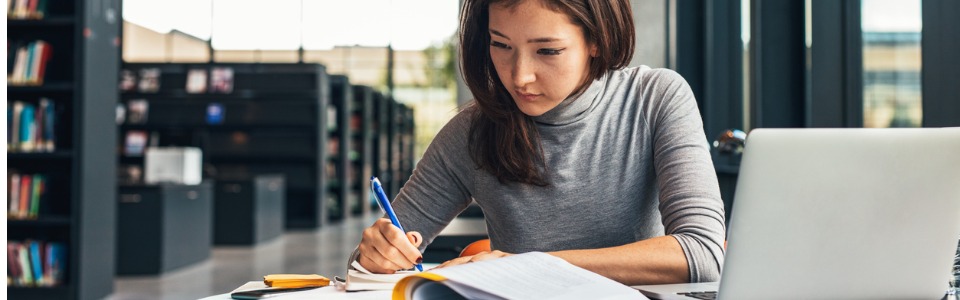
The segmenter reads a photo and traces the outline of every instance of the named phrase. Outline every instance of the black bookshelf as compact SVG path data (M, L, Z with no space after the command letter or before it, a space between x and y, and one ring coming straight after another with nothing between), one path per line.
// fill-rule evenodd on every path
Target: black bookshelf
M350 126L352 111L351 107L353 102L353 89L347 77L342 75L330 75L330 82L330 110L328 114L332 117L329 125L334 127L329 132L329 139L328 150L331 154L328 159L326 170L328 176L333 178L328 186L328 198L325 204L327 221L339 221L349 217L350 201L353 191L352 187L355 179L353 164L357 157L357 153L351 150L352 134Z
M415 126L414 115L414 111L409 107L403 104L398 104L398 110L395 116L398 118L397 123L398 133L397 131L398 154L399 158L397 166L399 176L396 177L396 185L398 188L403 186L412 174L414 166L414 148L415 144L414 133Z
M356 197L350 209L353 215L369 216L371 212L371 204L376 203L371 201L370 178L373 174L373 151L372 147L373 141L373 127L375 126L373 118L373 102L378 92L369 86L353 85L354 95L351 117L351 151L358 154L357 159L352 161L352 167L355 173L352 189Z
M284 224L286 229L315 228L324 223L327 179L324 170L327 159L327 107L330 95L328 76L324 66L316 64L166 63L128 63L122 68L135 76L133 88L121 93L122 100L127 108L134 102L145 100L147 105L145 122L132 117L129 107L117 144L121 151L119 161L126 167L143 167L143 156L123 154L127 145L126 136L131 132L144 133L148 136L145 146L180 146L199 147L203 150L204 177L213 181L247 179L264 174L283 174L286 179ZM214 70L232 69L232 90L214 89L213 75ZM156 89L140 89L141 70L159 70ZM204 88L187 90L187 81L193 78L190 73L202 72L206 76ZM222 113L211 116L209 111L214 108Z
M388 121L390 125L388 129L388 143L387 147L389 172L391 176L388 188L390 197L394 197L398 194L400 189L412 173L414 163L413 158L413 150L414 142L413 135L414 129L413 110L405 105L391 99L387 105L388 111Z
M115 154L112 144L115 137L114 106L117 101L117 77L113 70L119 69L120 2L48 1L43 19L16 19L8 16L7 27L8 46L20 42L45 41L52 49L45 66L42 80L27 85L7 82L8 104L18 101L38 106L40 98L45 98L56 107L49 116L55 123L53 152L25 153L17 149L8 149L8 172L14 171L24 174L43 174L46 178L36 217L27 219L8 218L8 240L21 242L26 240L62 243L65 253L62 280L54 286L7 286L8 299L101 299L113 292L115 207Z

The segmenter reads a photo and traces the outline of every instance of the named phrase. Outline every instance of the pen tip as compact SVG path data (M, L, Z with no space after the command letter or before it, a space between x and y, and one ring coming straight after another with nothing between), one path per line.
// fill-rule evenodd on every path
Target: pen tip
M370 180L375 180L376 178L376 176L371 176Z
M417 271L423 272L423 270L422 265L418 264L417 266L416 264L416 268L419 270Z

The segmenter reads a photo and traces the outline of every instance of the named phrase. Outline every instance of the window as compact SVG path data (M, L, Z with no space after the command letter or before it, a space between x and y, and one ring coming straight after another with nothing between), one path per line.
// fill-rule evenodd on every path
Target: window
M862 0L863 79L863 114L864 127L919 127L922 121L921 90L921 0Z

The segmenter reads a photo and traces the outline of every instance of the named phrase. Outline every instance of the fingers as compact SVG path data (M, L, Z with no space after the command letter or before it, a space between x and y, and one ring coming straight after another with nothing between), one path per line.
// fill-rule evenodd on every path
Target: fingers
M416 249L417 248L421 245L421 244L423 240L422 236L419 232L413 231L405 233L407 237Z
M411 268L417 261L423 258L417 247L422 237L419 233L411 232L418 241L415 245L411 243L411 239L409 235L405 235L402 231L387 220L385 218L386 222L378 222L377 224L384 239L389 244L377 247L385 257L402 266L410 265L405 268Z
M417 248L422 242L423 238L419 233L414 232L404 235L402 231L391 223L388 219L380 219L371 226L364 230L359 248L360 256L358 260L363 267L374 273L394 273L398 270L412 268L416 262L422 260L422 256Z
M361 249L360 255L358 261L362 266L372 273L387 274L392 274L401 268L383 257L379 252L374 249L370 249L366 251Z
M481 261L494 259L508 256L512 255L512 254L496 250L493 251L485 251L472 256L461 257L447 261L436 268L440 268L469 263Z

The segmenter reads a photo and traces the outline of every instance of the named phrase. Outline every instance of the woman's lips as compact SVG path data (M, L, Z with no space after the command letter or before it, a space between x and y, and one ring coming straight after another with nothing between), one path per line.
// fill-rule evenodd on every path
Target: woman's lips
M537 99L539 97L543 95L541 94L527 93L516 91L516 93L521 100L526 101L533 101Z

